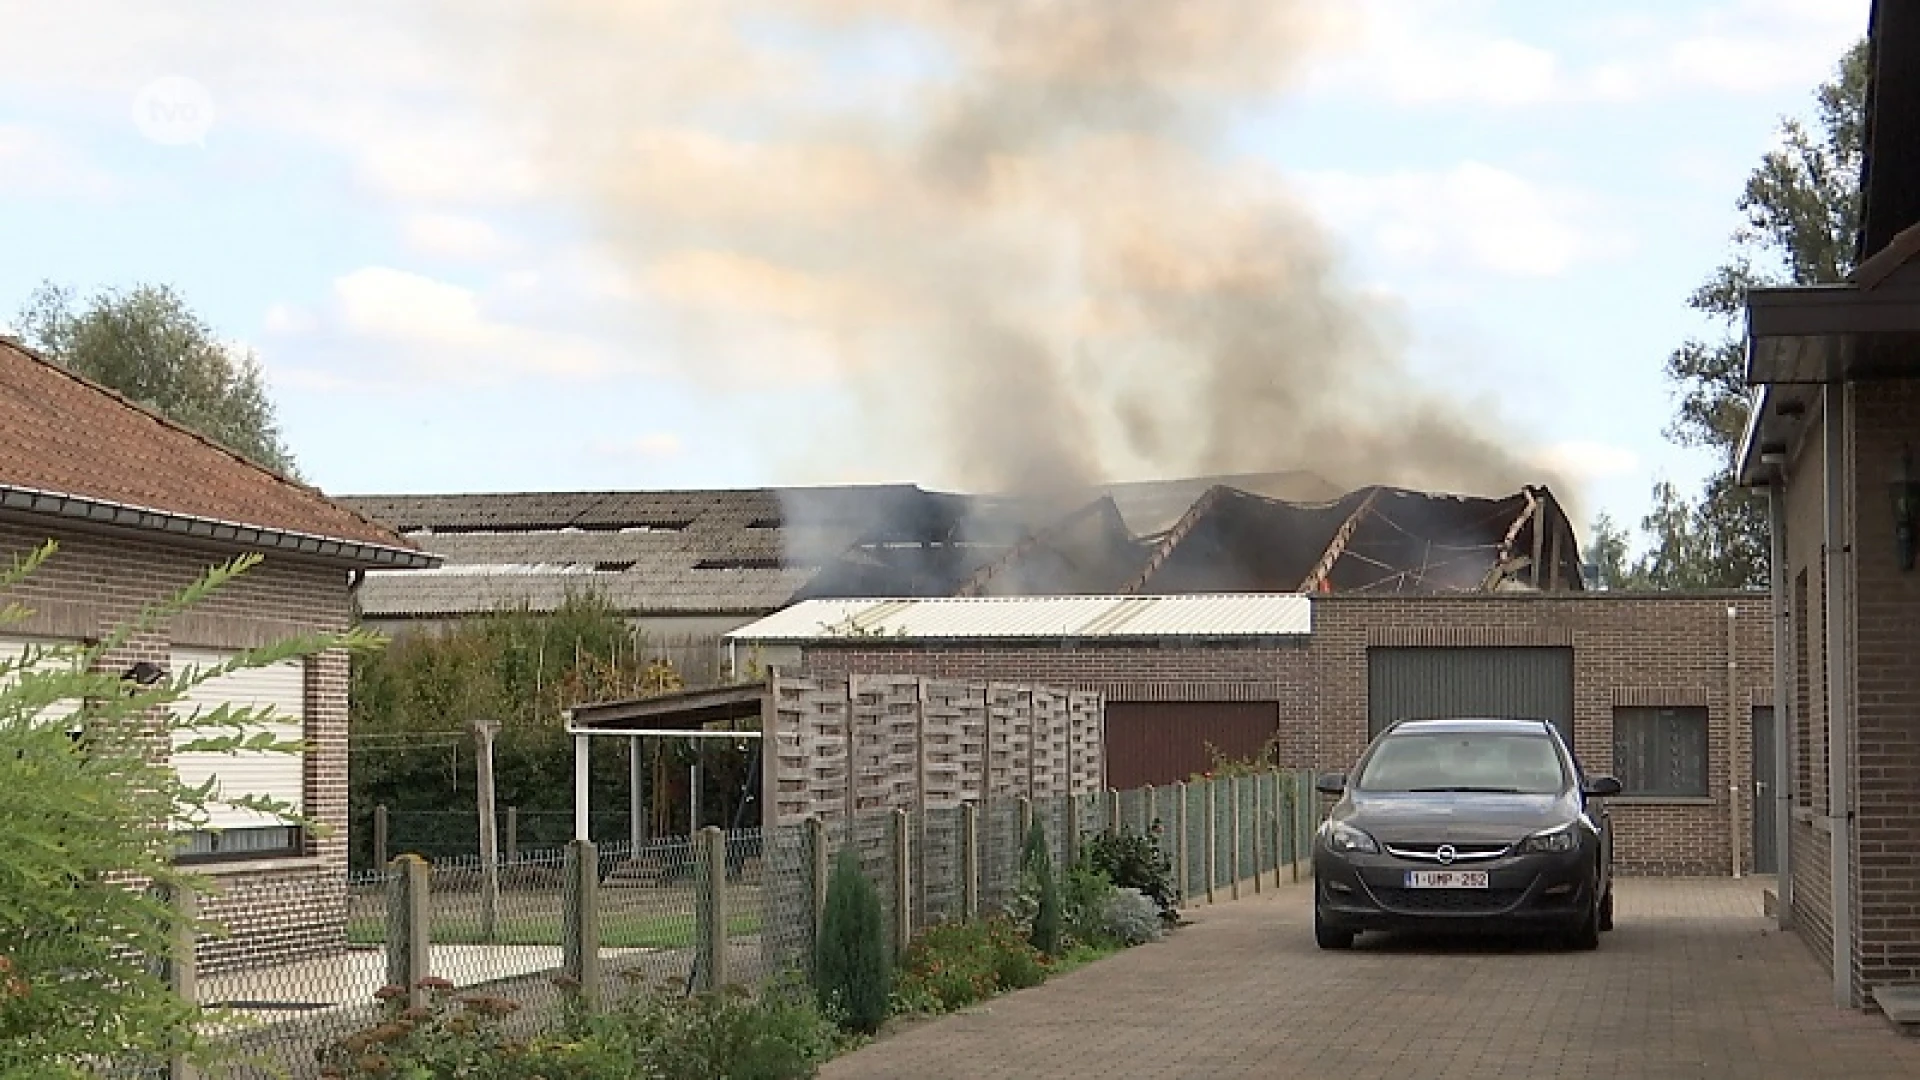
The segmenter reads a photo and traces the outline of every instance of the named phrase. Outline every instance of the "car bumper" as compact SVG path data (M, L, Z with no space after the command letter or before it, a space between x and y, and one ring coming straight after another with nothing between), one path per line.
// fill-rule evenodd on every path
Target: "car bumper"
M1485 889L1408 889L1407 871L1443 869L1433 864L1413 862L1388 855L1335 855L1322 849L1315 852L1314 865L1317 910L1322 923L1339 930L1413 930L1519 932L1556 929L1576 925L1592 910L1595 890L1600 887L1593 851L1584 848L1568 853L1513 856L1475 865L1456 865L1446 869L1486 871L1489 880Z

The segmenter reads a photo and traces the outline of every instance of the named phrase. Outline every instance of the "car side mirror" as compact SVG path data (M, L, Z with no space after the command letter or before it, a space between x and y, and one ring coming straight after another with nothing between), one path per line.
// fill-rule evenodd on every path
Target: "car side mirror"
M1339 796L1343 794L1346 786L1346 779L1343 773L1327 773L1318 777L1314 788L1321 794L1331 796Z
M1620 795L1623 789L1622 785L1616 777L1602 776L1589 777L1583 789L1583 793L1586 797L1595 798L1602 798Z

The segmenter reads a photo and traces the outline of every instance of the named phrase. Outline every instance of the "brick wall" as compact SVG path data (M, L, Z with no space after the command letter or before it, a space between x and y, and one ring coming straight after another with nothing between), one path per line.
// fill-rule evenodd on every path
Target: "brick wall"
M1786 565L1782 579L1787 595L1786 626L1793 635L1787 651L1789 708L1780 715L1787 731L1793 792L1790 828L1793 923L1804 942L1824 964L1831 958L1833 925L1827 797L1824 565L1823 425L1817 410L1788 467L1789 481L1784 491L1786 527Z
M347 769L346 743L348 663L345 654L329 653L310 659L307 666L304 737L315 745L304 764L306 812L331 830L329 835L314 837L304 858L198 866L234 895L205 902L213 917L234 916L233 938L207 945L206 957L213 962L310 954L344 945ZM35 611L33 617L9 627L9 632L75 641L99 637L132 619L147 604L173 595L231 556L218 551L34 529L0 524L0 558L13 558L53 537L60 548L50 561L5 597ZM101 661L113 671L143 659L166 665L174 645L241 649L267 644L301 632L340 630L350 623L348 575L345 570L287 561L268 555L263 562L173 621L159 633L139 635Z
M1345 769L1367 740L1367 649L1396 646L1566 646L1575 652L1575 747L1591 771L1611 769L1614 705L1706 705L1709 719L1709 794L1701 799L1619 800L1614 807L1620 868L1627 873L1727 874L1738 835L1742 870L1752 866L1751 708L1772 699L1770 603L1765 594L1638 597L1619 594L1434 598L1316 597L1313 633L1306 642L1236 645L991 646L932 647L837 644L808 649L804 664L822 670L1036 681L1101 690L1113 701L1275 701L1280 715L1281 766ZM1728 666L1728 606L1734 607L1732 683Z
M1853 886L1857 938L1853 960L1857 988L1920 981L1920 666L1914 627L1920 623L1920 570L1902 571L1898 565L1888 482L1893 479L1903 445L1915 440L1916 417L1920 417L1920 380L1857 385L1850 395L1853 414L1848 443L1853 496L1852 571L1855 658L1853 768L1854 853Z

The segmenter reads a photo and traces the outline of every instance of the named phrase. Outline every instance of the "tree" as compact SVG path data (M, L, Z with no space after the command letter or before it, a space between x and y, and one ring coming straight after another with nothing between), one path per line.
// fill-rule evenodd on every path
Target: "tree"
M814 967L815 987L822 1010L851 1032L876 1033L888 1015L892 986L892 961L888 954L884 916L877 888L862 870L858 852L850 845L842 847L836 858L828 887Z
M151 606L128 625L91 644L28 648L20 658L0 661L0 849L0 1076L77 1077L110 1058L150 1060L176 1054L203 1060L216 1055L196 1031L203 1018L197 1004L174 993L151 960L167 955L184 921L164 891L205 885L173 863L177 833L204 827L210 806L242 807L297 821L282 802L215 791L213 782L188 787L154 750L167 745L194 752L294 752L299 746L277 740L268 710L221 708L182 715L168 708L205 680L335 648L374 648L380 638L362 631L307 636L251 651L220 665L181 672L133 695L99 659L185 611L259 561L248 555L213 570L181 593ZM49 543L0 570L0 590L12 592L55 553ZM0 625L15 624L30 613L16 603L0 610ZM77 707L79 736L70 734Z
M292 455L282 441L275 410L257 357L251 351L237 352L219 340L213 331L168 285L140 285L126 291L106 290L81 303L72 291L47 282L33 293L16 320L23 340L41 354L70 371L108 387L251 460L290 477L298 476Z
M1817 89L1814 126L1791 117L1781 120L1779 146L1766 154L1747 179L1736 205L1746 220L1733 236L1734 251L1686 300L1689 307L1719 323L1719 337L1686 341L1666 360L1666 374L1678 391L1678 410L1665 435L1676 444L1713 451L1717 463L1696 500L1688 501L1663 482L1654 489L1655 506L1642 526L1654 541L1649 563L1638 568L1653 587L1762 587L1767 584L1769 547L1764 499L1735 484L1736 457L1751 409L1745 380L1742 323L1747 290L1757 286L1813 284L1843 280L1854 264L1867 82L1867 42L1862 38L1843 55L1832 78Z

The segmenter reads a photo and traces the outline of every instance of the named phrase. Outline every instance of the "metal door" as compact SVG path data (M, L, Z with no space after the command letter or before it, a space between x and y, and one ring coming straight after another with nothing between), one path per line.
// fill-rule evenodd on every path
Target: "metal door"
M1774 744L1776 717L1773 706L1755 706L1752 711L1751 725L1753 770L1752 775L1753 807L1753 869L1759 875L1777 873L1776 828L1777 793L1774 788L1775 748Z
M1441 717L1501 717L1542 719L1553 722L1572 746L1573 687L1573 650L1559 647L1446 648L1429 647L1369 648L1369 737L1400 720Z

